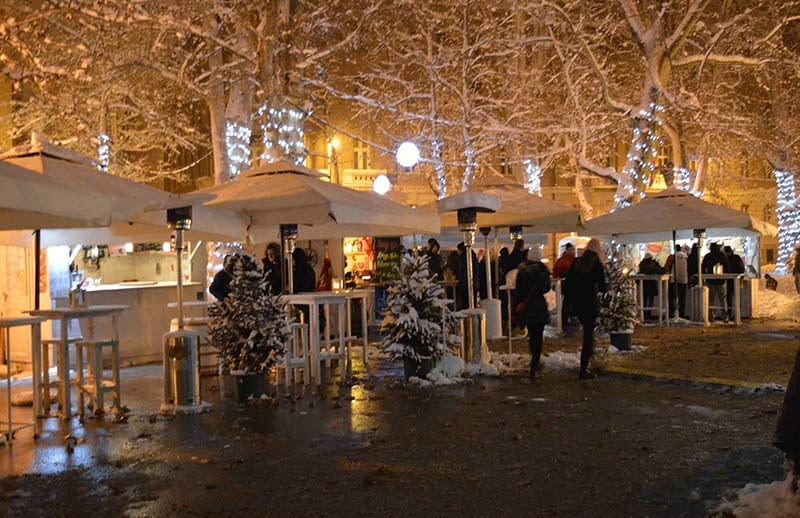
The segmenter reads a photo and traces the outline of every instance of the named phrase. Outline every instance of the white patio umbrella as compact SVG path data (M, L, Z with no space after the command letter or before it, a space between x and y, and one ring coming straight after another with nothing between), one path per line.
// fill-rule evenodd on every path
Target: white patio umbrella
M630 236L645 235L653 239L670 239L673 231L680 232L680 235L691 236L692 229L733 229L768 235L773 231L769 225L743 212L701 200L687 191L671 188L651 195L636 204L590 220L583 225L589 235L601 235Z
M109 225L111 217L111 203L107 200L99 199L76 188L52 183L41 175L10 163L0 161L0 230L32 230L44 228L85 227Z
M69 200L67 193L77 191L83 198L76 198L75 208L89 212L94 206L105 207L108 213L105 220L83 225L55 224L46 226L35 246L37 258L40 246L166 241L170 239L171 231L167 226L166 209L172 197L165 191L127 179L99 171L94 159L48 142L38 134L33 134L30 144L20 146L0 155L0 164L16 166L31 172L57 192L62 192L60 199ZM228 214L211 209L202 208L197 211L197 224L187 237L194 240L229 240L241 232L241 220L234 214ZM154 212L145 210L160 205L164 206L162 210ZM14 241L7 236L0 236L0 241ZM84 227L77 230L71 227Z
M494 196L500 200L500 207L496 212L483 214L480 219L480 227L491 227L494 231L496 244L498 228L510 227L523 227L536 233L575 232L582 228L579 210L551 199L530 193L520 184L504 178L491 178L476 185L480 193ZM449 229L458 228L455 212L441 213L441 227ZM486 279L491 279L491 262L486 260ZM487 298L492 299L491 283L487 283ZM484 235L485 246L488 250L488 234Z
M500 207L497 212L482 215L480 223L481 227L505 227L524 226L538 233L571 232L580 230L581 226L580 213L578 209L547 198L530 193L522 186L518 184L491 185L479 192L497 197L500 201ZM441 227L446 228L453 228L457 227L456 217L454 213L442 213L441 218Z
M50 225L40 228L54 228L60 230L43 232L42 239L43 246L87 244L103 244L127 242L151 242L169 240L171 232L166 225L166 207L175 196L165 191L124 178L100 172L94 160L89 157L50 143L35 133L30 144L20 146L0 155L0 163L12 164L37 173L55 189L66 188L83 192L86 201L78 206L87 209L96 204L111 206L111 219L94 225L59 225ZM187 233L186 238L193 240L230 240L241 233L241 223L235 214L202 208L201 204L207 197L198 203L195 199L191 204L196 206L192 231ZM159 211L152 211L159 206L164 208ZM74 226L81 226L81 230L74 230Z
M297 234L289 239L286 254L290 254L295 237L306 239L344 237L350 235L396 236L420 232L434 233L439 231L439 221L432 212L414 209L397 204L374 193L358 191L325 181L320 173L285 161L258 166L244 173L234 181L198 191L199 194L210 194L215 197L206 206L238 213L246 223L249 237L255 242L264 242L277 235L279 225L286 230L297 224ZM291 275L287 286L291 288Z
M619 242L636 242L660 240L675 240L679 237L692 238L694 229L702 229L718 233L755 234L770 234L773 230L771 226L743 212L701 200L688 192L674 188L670 188L654 194L633 205L587 221L584 226L589 235L602 236L613 236ZM702 285L701 261L698 261L699 286Z

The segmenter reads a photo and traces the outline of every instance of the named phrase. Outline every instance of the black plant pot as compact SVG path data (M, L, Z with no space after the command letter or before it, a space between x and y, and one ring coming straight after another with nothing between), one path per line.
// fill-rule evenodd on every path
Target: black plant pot
M610 339L610 343L618 349L628 351L626 350L631 350L632 344L632 332L609 332Z
M433 369L433 360L430 358L424 358L419 361L407 357L403 357L404 372L406 380L413 376L418 377L422 379L426 379L427 374Z
M268 394L270 386L267 374L235 374L231 376L234 381L236 399L240 402L245 402L251 397L255 399L259 398L264 394Z

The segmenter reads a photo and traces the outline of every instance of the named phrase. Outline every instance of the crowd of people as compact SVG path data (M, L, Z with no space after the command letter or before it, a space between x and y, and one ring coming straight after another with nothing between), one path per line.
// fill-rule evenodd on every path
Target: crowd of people
M469 297L486 298L488 284L507 285L514 289L502 292L501 297L512 297L512 314L508 314L506 303L502 304L504 320L511 319L516 326L527 331L531 355L530 376L535 377L540 365L544 329L551 319L544 296L551 290L551 278L561 278L563 299L562 314L565 320L579 323L583 330L579 378L586 379L593 377L588 368L593 351L593 334L599 312L598 293L606 291L605 254L598 239L590 239L579 256L573 244L567 243L550 271L543 261L538 248L528 249L522 239L516 240L511 250L502 247L497 258L485 253L480 262L474 250L469 259L463 242L443 260L439 242L431 237L426 250L431 274L441 281L449 281L455 284L455 310L469 308ZM744 262L730 247L712 243L708 253L700 260L696 243L689 252L687 247L678 245L662 265L648 252L637 266L640 274L672 274L669 286L669 314L687 318L686 296L688 288L696 279L694 272L701 270L703 274L726 273L744 273ZM709 279L707 283L710 291L710 318L721 317L727 321L733 314L733 280ZM313 291L318 288L314 269L310 264L305 250L297 247L292 253L293 293ZM272 293L281 293L285 280L282 274L281 246L274 242L268 244L262 262L267 289ZM226 256L222 270L216 274L209 290L218 300L223 300L230 291L235 256ZM651 307L658 292L657 281L647 279L643 284L644 307ZM485 261L496 260L499 266L492 279L486 279ZM467 260L472 262L472 293L468 293ZM647 311L645 318L654 317Z
M281 247L278 243L272 242L267 245L262 262L262 269L268 292L272 294L282 293L284 280L282 273ZM293 293L300 293L314 291L317 286L316 272L309 262L306 251L298 246L292 253L293 285ZM225 255L223 262L223 268L215 274L213 281L209 287L209 291L217 300L222 301L227 297L231 290L230 285L234 277L234 271L237 254Z

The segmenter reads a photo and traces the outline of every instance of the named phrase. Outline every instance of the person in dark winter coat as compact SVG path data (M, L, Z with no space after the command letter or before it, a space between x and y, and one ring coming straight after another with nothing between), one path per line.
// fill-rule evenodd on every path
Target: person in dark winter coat
M316 285L316 275L313 268L308 262L307 254L304 249L297 247L292 254L294 275L293 280L294 294L315 291Z
M781 412L776 429L773 444L784 452L792 464L794 477L793 487L797 492L798 479L800 475L800 350L799 348L795 361L794 369L787 387Z
M728 263L730 273L737 274L741 274L745 273L745 268L743 260L739 255L734 253L732 247L726 245L723 250ZM734 307L735 303L734 299L735 293L735 280L732 279L727 281L727 295L728 317L733 320L735 313Z
M514 244L513 249L509 255L507 266L507 272L518 268L521 264L525 262L525 254L524 239L517 239Z
M607 288L603 261L601 257L602 249L598 240L592 238L583 253L573 263L567 275L567 282L573 314L577 316L583 328L583 338L580 365L580 379L589 379L595 377L588 369L588 365L593 353L593 334L599 310L597 298L599 292L605 292Z
M236 259L237 259L235 255L226 255L223 260L223 269L221 270L215 275L209 288L209 292L219 301L223 301L231 291L230 284L233 279L233 272Z
M517 278L515 292L515 300L519 301L518 304L524 304L525 308L522 318L527 329L531 355L530 376L533 380L539 367L543 343L543 334L545 325L549 323L550 317L544 295L551 290L550 273L546 265L540 261L528 261L520 268Z
M664 270L658 262L651 254L647 253L639 264L639 274L646 275L656 275L664 273ZM658 293L658 282L653 280L647 280L643 282L643 295L645 307L654 307L654 300ZM647 318L652 318L652 313L650 309L645 312Z
M699 265L699 261L698 244L693 244L687 259L687 269L688 277L690 281L690 286L696 285L697 281L695 276L698 274Z
M263 260L263 264L264 276L268 284L268 289L271 294L280 294L282 290L281 263L281 246L274 242L270 242L267 246Z
M444 280L444 270L443 259L439 253L440 249L440 244L436 239L432 238L428 240L428 248L427 252L428 260L428 265L430 273L436 275L436 279L440 281Z
M469 296L474 297L479 288L479 265L477 257L474 251L471 251L472 267L472 283L473 293L468 296L467 275L467 258L466 247L463 242L458 244L459 258L457 277L456 302L456 310L461 310L469 307Z
M730 269L727 258L722 252L718 243L712 243L708 254L703 257L701 268L703 274L713 274L715 265L721 265L722 269L722 273L730 273ZM726 294L726 281L719 279L713 279L706 281L709 287L709 320L714 321L714 311L711 310L710 306L724 307L727 303ZM723 318L728 319L727 313L725 313Z

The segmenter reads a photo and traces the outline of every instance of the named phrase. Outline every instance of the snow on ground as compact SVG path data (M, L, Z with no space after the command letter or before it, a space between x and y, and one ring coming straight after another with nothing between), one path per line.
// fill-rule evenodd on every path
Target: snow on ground
M736 491L735 500L725 501L710 512L710 517L725 518L729 517L742 518L786 518L800 516L800 493L793 491L792 486L793 475L789 473L784 481L777 481L770 484L748 484L744 487Z
M788 293L764 289L759 291L759 296L757 317L772 319L800 319L800 297L795 293Z
M572 352L567 352L559 350L549 354L543 355L541 359L541 363L544 370L578 370L580 367L580 351Z

